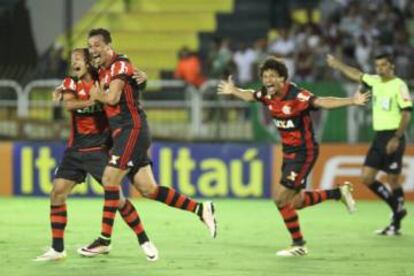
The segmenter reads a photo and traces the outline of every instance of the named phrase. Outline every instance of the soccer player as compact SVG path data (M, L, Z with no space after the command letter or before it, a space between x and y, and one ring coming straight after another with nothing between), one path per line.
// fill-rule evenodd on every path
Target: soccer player
M279 131L283 147L283 154L282 175L280 183L276 188L274 199L276 205L292 238L292 247L276 252L280 256L300 256L308 254L304 239L300 229L299 219L296 210L308 207L330 199L340 200L344 202L349 212L355 212L355 202L352 196L352 186L348 181L332 190L321 190L305 191L307 177L311 170L318 156L318 144L315 140L310 111L320 108L330 109L353 105L364 105L369 96L358 92L351 98L317 97L310 92L288 81L288 72L284 62L273 57L268 57L260 67L260 75L263 86L259 91L241 89L235 86L230 76L227 81L221 81L218 86L218 94L235 96L245 101L260 101L271 114L276 127Z
M115 53L111 46L112 39L109 31L102 29L94 29L89 32L88 41L89 50L96 65L100 66L99 71L99 83L90 92L93 99L103 103L113 134L114 143L108 164L104 172L103 181L105 192L105 201L102 222L101 235L89 245L82 248L78 251L81 255L92 256L108 252L111 239L113 224L116 212L111 206L118 205L120 185L123 178L127 175L133 184L141 193L145 197L162 202L170 206L194 213L205 223L212 237L216 237L216 223L213 202L200 203L180 194L171 188L157 185L152 172L151 161L147 153L151 143L149 128L145 113L139 103L139 89L132 78L133 72L133 66L125 56Z
M71 132L65 152L60 164L56 171L53 186L50 197L51 203L50 217L52 234L52 246L43 254L37 257L34 261L48 261L57 260L67 257L64 248L64 233L67 222L67 214L66 199L77 183L83 183L88 172L100 183L108 158L108 149L111 142L111 138L107 120L101 104L97 103L90 99L89 92L97 77L97 73L90 64L88 49L73 49L71 57L71 67L77 77L66 77L59 89L54 91L54 98L62 98L65 106L71 114ZM158 259L158 251L149 239L145 231L137 211L129 200L123 197L118 203L112 207L114 211L118 210L124 220L136 234L139 242L148 260L152 261Z
M372 115L373 128L375 132L375 137L367 154L364 163L362 171L362 182L391 208L392 212L392 216L390 224L384 228L375 231L376 234L383 235L401 235L401 220L407 215L407 211L404 206L404 194L400 179L402 167L402 161L406 143L405 133L409 124L412 110L412 103L407 85L404 81L395 75L395 68L392 56L389 54L381 54L375 57L375 68L377 75L373 75L367 74L355 68L348 66L331 55L327 55L327 63L334 69L338 70L351 80L361 83L366 86L371 87L373 96ZM387 174L387 181L391 189L389 189L382 183L375 178L380 170Z

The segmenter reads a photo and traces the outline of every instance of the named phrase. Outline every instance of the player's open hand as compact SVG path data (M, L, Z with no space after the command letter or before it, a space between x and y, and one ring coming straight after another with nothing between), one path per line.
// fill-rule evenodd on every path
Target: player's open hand
M365 93L361 93L361 91L359 90L354 94L353 99L353 104L355 105L362 106L366 104L370 98L371 94L372 93L367 92Z
M138 69L134 69L134 73L132 77L136 82L139 85L145 82L146 80L147 82L148 77L146 73L145 72Z
M56 87L52 93L52 98L53 102L60 102L63 98L63 87L64 86L60 85Z
M326 61L329 66L334 69L337 69L340 63L340 61L332 55L330 54L328 54L326 58Z
M218 88L217 89L218 94L223 95L229 95L233 94L234 89L235 91L235 86L232 77L232 75L230 75L227 80L228 81L223 80L218 84Z
M93 86L91 88L89 92L90 101L91 100L96 101L99 97L99 93L100 95L101 91L100 87L99 82L95 82Z

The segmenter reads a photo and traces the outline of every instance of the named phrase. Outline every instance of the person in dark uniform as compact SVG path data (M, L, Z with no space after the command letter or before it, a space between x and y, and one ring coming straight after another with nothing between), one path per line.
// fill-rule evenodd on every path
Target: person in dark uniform
M300 227L298 216L296 210L317 204L329 199L342 200L350 213L355 212L355 202L352 196L352 183L346 182L332 190L322 190L304 191L307 178L318 156L318 144L315 138L310 112L315 109L322 108L330 109L353 105L365 105L370 95L358 92L351 98L317 97L309 91L299 87L288 81L288 75L286 66L282 60L269 56L260 67L260 75L263 86L259 91L241 89L235 86L230 76L227 81L221 81L218 86L218 93L224 95L232 95L245 101L259 101L268 109L280 134L283 150L282 176L280 183L276 188L274 199L276 205L292 238L292 244L290 248L278 251L277 256L300 256L308 254Z
M408 87L404 81L395 75L395 68L392 55L385 53L375 57L375 65L376 75L372 75L364 73L357 69L346 65L331 55L328 55L327 60L328 64L334 69L338 70L351 80L362 83L366 87L372 90L373 99L372 106L372 119L375 136L365 160L362 172L362 182L379 197L388 204L392 211L391 223L384 228L375 231L376 234L389 236L400 235L401 223L402 219L407 215L407 211L404 205L404 193L400 182L402 166L402 161L406 145L405 133L409 124L412 110L412 103ZM382 183L376 179L377 175L380 170L384 171L387 175L387 181L391 189L389 189Z

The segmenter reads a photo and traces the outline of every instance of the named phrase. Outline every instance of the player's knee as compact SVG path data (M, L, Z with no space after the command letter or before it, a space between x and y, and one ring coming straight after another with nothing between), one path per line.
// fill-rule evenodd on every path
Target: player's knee
M279 208L283 208L287 203L285 199L277 195L278 196L274 197L274 201L275 205Z
M54 187L51 192L50 195L51 202L55 204L61 204L65 202L66 200L67 195L65 190L63 189L59 189Z
M109 174L104 174L102 178L102 185L106 186L109 185L114 185L114 178Z
M368 175L364 174L361 176L361 180L363 184L367 186L371 185L374 181L375 179Z
M123 197L121 197L118 204L118 209L122 209L125 205L126 203L126 199Z
M293 208L299 210L305 207L304 204L303 198L301 197L297 197L292 200L292 204Z
M152 196L156 191L156 185L148 184L143 184L145 185L140 185L137 187L139 191L143 197L148 198Z

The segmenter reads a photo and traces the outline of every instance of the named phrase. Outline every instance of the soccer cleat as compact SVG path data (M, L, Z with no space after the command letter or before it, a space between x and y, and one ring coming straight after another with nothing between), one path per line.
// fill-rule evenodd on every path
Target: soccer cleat
M389 236L397 236L401 235L400 229L396 228L394 225L390 224L390 225L386 227L383 229L376 230L374 233L378 235Z
M278 251L276 254L278 256L287 257L300 256L304 256L308 254L308 249L304 246L300 246L294 245L290 247L290 248Z
M81 255L87 257L93 257L102 254L107 254L110 252L111 248L110 242L104 240L100 238L98 238L93 242L89 245L78 249L77 252Z
M353 214L356 210L356 204L354 199L352 195L353 189L353 187L351 183L347 181L346 180L343 184L338 187L340 191L341 195L341 196L340 200L344 203L349 213Z
M202 212L200 218L206 225L209 231L210 235L214 238L216 237L217 233L217 223L215 217L215 211L214 204L210 201L208 201L201 204L202 210Z
M58 252L51 247L47 249L46 252L39 256L34 259L33 261L56 261L63 260L65 257L66 259L66 251Z
M407 211L406 209L402 209L402 210L392 215L390 225L389 225L383 229L376 230L374 233L378 235L391 236L398 236L402 234L400 230L401 226L401 220L407 215Z
M155 246L151 241L148 241L140 245L143 251L146 256L146 259L149 261L154 261L158 260L159 256L159 254L158 250Z

